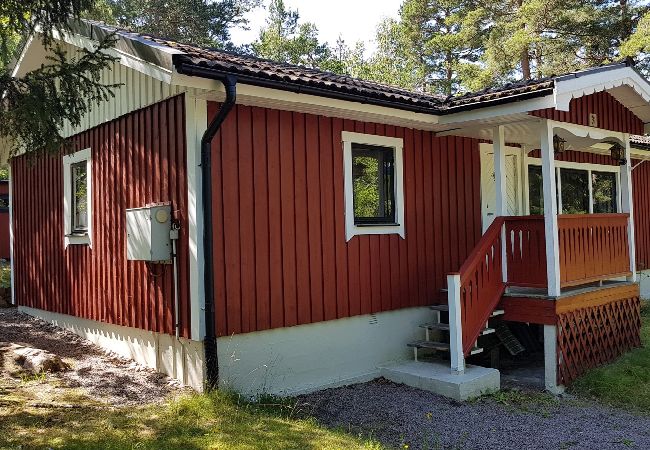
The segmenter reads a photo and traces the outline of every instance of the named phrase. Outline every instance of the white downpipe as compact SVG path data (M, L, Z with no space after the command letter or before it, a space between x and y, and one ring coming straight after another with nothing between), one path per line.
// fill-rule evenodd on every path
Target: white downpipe
M453 373L459 374L463 374L465 369L465 362L463 350L462 334L461 305L461 300L460 293L461 283L460 274L451 274L447 276L448 288L449 321L450 329L449 333L450 339L451 369Z

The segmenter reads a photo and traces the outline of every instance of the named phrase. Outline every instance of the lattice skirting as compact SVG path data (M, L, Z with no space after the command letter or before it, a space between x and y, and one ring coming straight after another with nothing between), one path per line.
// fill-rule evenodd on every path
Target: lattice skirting
M609 362L631 349L640 346L640 332L641 322L640 309L641 305L639 297L632 297L597 306L580 309L564 313L558 315L557 351L558 355L558 384L566 386L590 369Z

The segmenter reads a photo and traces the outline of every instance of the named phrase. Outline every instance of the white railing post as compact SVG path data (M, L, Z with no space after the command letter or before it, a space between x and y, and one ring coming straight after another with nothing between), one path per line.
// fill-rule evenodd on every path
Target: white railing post
M460 274L451 274L447 276L448 289L449 323L450 328L449 332L450 340L451 369L453 373L462 374L465 369L465 363L462 338L463 334L461 315L461 295L460 297L461 281Z
M508 215L508 211L506 195L507 186L506 161L506 154L505 133L504 126L498 126L493 129L493 142L495 177L495 215L498 217L503 217ZM505 228L505 223L501 230L502 246L501 244L502 268L502 279L504 283L507 282L507 255L506 250L507 240Z
M621 167L620 177L621 191L621 208L623 213L629 213L627 230L628 234L628 241L630 269L632 275L628 277L628 281L637 282L636 266L635 243L635 230L633 204L632 169L631 152L629 134L625 134L625 153L626 165Z
M541 123L540 147L542 160L543 188L545 233L547 267L548 295L552 297L558 297L560 294L560 270L559 243L557 210L557 193L555 163L553 139L553 125L544 119Z

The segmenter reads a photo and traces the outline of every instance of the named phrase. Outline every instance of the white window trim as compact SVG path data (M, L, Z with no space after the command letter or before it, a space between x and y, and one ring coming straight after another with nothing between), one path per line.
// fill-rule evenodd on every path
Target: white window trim
M66 248L70 245L87 245L92 247L93 216L92 193L92 168L91 149L87 148L68 155L63 156L63 171L64 193L64 232L65 230L64 243ZM87 166L88 218L88 229L86 234L77 236L72 234L72 189L71 166L82 161L86 161Z
M561 178L559 174L560 169L564 168L582 170L588 172L589 188L589 209L588 214L593 214L593 196L592 179L591 175L593 171L600 172L608 172L616 174L616 197L617 211L621 212L621 199L620 166L616 166L587 163L578 163L566 161L559 161L555 160L556 170L556 179L558 194L558 214L563 214L561 200ZM526 157L525 184L526 214L530 214L530 204L528 182L528 166L541 166L542 161L540 158Z
M390 137L343 131L342 134L344 165L346 236L346 241L351 240L354 236L361 235L398 234L405 239L404 196L403 175L403 139ZM362 144L394 148L395 152L395 215L396 225L385 225L381 224L358 226L354 224L352 161L352 144Z

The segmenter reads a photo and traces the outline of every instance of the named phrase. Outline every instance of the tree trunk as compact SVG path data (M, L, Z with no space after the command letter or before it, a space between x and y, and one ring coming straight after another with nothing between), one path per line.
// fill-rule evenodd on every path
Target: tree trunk
M531 80L530 56L529 54L529 50L526 46L526 48L522 49L520 57L521 59L521 68L524 81L525 80ZM523 4L523 0L518 0L518 6L520 10ZM522 29L525 30L526 28L526 23L522 24Z

